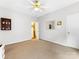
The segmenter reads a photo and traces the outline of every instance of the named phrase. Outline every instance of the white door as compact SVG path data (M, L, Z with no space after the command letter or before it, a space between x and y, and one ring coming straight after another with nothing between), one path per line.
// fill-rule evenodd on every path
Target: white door
M69 15L67 18L67 33L68 31L67 38L68 36L67 43L68 45L74 47L79 47L79 43L78 45L79 41L79 14L72 14L74 15Z

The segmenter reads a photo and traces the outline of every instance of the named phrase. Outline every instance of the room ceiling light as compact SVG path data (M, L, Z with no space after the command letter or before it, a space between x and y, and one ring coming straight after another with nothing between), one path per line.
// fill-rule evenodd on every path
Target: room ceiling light
M44 5L43 7L42 1L38 0L26 0L31 3L31 8L28 9L41 12L43 11L46 11L46 7Z
M39 0L35 0L32 6L36 12L37 11L40 9L41 4Z

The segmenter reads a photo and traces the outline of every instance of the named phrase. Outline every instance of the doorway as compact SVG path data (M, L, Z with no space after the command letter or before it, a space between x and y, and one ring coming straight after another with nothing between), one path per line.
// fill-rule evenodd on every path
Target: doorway
M34 21L32 21L32 40L38 40L39 38L39 26L38 22Z

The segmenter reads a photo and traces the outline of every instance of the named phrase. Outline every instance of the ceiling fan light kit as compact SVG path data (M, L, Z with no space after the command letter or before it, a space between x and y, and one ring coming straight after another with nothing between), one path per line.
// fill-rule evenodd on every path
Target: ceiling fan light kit
M32 6L36 12L37 11L39 10L41 5L39 0L35 0Z

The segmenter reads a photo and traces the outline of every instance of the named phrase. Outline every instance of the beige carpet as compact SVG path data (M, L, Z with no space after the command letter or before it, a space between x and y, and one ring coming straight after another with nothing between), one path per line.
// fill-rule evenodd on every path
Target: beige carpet
M79 59L79 50L77 49L75 49L67 47L62 46L57 44L42 40L38 40L34 41L36 40L32 41L31 40L27 41L14 44L9 45L4 48L6 49L5 53L6 57L5 55L5 59Z

